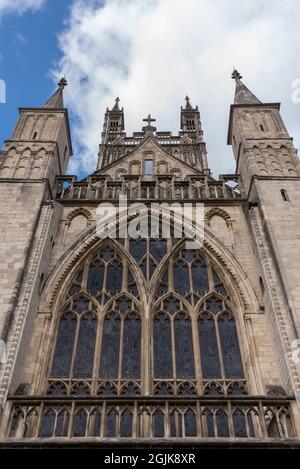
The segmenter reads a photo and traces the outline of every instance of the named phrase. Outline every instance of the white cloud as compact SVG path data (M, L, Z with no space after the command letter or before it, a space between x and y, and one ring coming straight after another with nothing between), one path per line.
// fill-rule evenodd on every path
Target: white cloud
M12 13L23 14L26 10L31 9L34 11L40 9L46 0L0 0L0 17L4 15L5 14Z
M118 95L125 110L125 121L127 133L141 129L143 117L150 112L157 118L158 130L178 130L180 107L187 92L190 96L193 104L198 104L201 112L205 138L207 142L209 163L215 174L234 171L235 167L231 150L226 143L229 107L233 99L234 83L230 78L232 67L236 66L244 76L244 81L262 101L282 101L284 118L292 135L300 142L300 133L298 126L300 105L292 102L292 82L300 76L299 56L300 44L299 28L300 18L300 5L298 0L244 0L239 2L233 0L110 0L103 2L94 0L75 0L65 29L60 36L62 59L55 71L55 75L65 74L69 81L69 86L66 90L66 101L75 118L72 127L77 153L71 164L70 171L92 172L95 168L105 108L113 106L114 98Z

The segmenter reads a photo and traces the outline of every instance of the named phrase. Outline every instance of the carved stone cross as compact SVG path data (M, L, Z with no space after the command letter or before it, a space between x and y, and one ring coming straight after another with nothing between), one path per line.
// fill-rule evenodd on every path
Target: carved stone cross
M151 114L149 114L147 118L143 119L143 122L147 122L149 127L151 127L151 123L156 121L156 119L151 118Z

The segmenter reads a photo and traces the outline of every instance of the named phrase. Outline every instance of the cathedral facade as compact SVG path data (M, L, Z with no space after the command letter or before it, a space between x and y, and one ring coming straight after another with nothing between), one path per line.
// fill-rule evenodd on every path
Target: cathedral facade
M300 444L300 167L296 149L280 115L280 103L262 103L245 85L236 69L233 74L236 85L234 103L230 108L228 139L236 160L236 173L213 178L209 168L199 109L188 99L180 111L180 130L178 135L156 129L150 115L144 119L142 130L128 137L125 131L124 111L117 99L112 109L106 110L97 166L94 173L80 181L66 173L72 150L67 109L63 105L63 90L67 83L62 78L57 90L41 108L21 108L18 122L10 139L6 141L0 154L1 272L0 328L1 348L0 383L0 446L103 445L143 445L246 446L291 447ZM204 204L204 238L202 247L189 247L186 238L177 236L175 227L180 209L186 204ZM148 228L150 207L157 204L158 236L152 236L151 228L132 237L121 236L137 212ZM134 205L130 214L119 211L117 217L108 215L107 236L100 237L97 229L100 203L112 208L120 205L120 199ZM164 204L176 204L177 209L168 216L158 206ZM169 236L161 235L167 217L171 225ZM192 219L186 221L192 233L195 228Z

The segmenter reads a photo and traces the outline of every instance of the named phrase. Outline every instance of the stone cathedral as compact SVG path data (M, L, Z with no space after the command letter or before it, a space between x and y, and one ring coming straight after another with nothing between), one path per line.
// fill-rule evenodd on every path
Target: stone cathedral
M180 110L180 130L177 136L168 131L158 131L150 114L141 125L141 131L126 135L124 112L118 98L111 109L106 109L97 165L94 173L82 180L66 173L72 150L68 114L63 102L64 78L59 82L57 90L41 108L20 108L17 125L0 153L0 267L0 327L1 349L0 384L0 447L100 446L105 444L138 447L190 444L197 447L243 446L294 447L300 443L300 167L296 149L280 115L280 103L262 103L245 85L236 69L232 76L236 85L234 101L230 108L228 138L236 160L236 172L214 179L209 168L199 109L188 97ZM108 224L110 234L102 239L97 233L97 208L103 201L116 206L125 195L129 204L140 202L146 208L140 216L148 218L151 203L204 203L204 242L202 248L187 248L186 238L177 238L174 230L177 214L170 215L171 229L169 238L142 233L133 238L109 235L127 227L130 219L122 213ZM166 220L157 212L159 231Z

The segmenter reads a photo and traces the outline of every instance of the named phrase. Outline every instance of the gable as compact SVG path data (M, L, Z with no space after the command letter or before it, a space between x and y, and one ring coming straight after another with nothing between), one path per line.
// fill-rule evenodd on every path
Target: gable
M168 153L159 145L154 137L150 135L135 149L115 162L96 172L95 174L99 175L103 174L108 175L114 180L118 179L123 175L144 175L145 173L144 168L145 160L153 160L153 174L155 175L174 174L183 179L188 175L199 175L201 172L178 158Z

